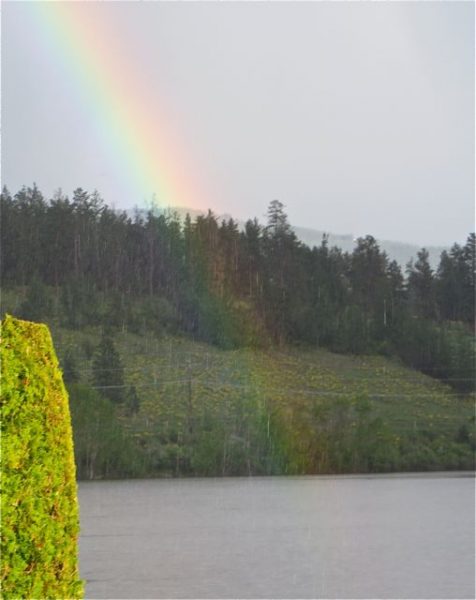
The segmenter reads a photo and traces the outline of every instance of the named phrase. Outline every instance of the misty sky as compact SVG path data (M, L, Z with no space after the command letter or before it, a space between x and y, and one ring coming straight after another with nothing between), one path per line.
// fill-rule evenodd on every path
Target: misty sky
M178 174L197 195L186 200L187 206L207 208L242 219L255 216L263 221L269 201L276 198L284 202L292 224L339 233L372 234L381 239L400 240L423 245L461 243L474 228L474 4L470 2L193 2L105 2L89 4L114 33L117 58L124 66L124 81L130 76L147 94L147 104L160 106L160 121L166 120L169 133L185 152L187 168ZM92 118L94 97L78 92L80 83L68 61L61 62L44 41L46 32L31 15L30 2L4 2L2 6L2 181L13 192L34 182L49 196L59 187L70 195L74 188L98 189L106 201L122 209L142 204L141 190L135 198L128 181L127 165L118 161L97 119ZM162 127L152 118L150 128Z

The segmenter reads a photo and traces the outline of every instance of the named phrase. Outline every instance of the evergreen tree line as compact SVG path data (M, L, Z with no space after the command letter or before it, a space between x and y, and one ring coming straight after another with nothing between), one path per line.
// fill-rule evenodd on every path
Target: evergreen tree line
M74 328L97 324L136 331L178 331L225 348L254 345L299 343L345 353L377 353L399 357L407 365L444 380L462 392L474 390L474 344L475 234L470 234L465 245L454 244L450 250L443 252L436 272L431 269L426 249L422 249L404 271L384 253L371 235L358 239L352 254L330 246L325 236L320 246L311 248L297 240L280 201L271 201L265 226L255 219L247 221L242 230L233 219L219 221L212 212L192 220L189 215L183 220L174 212L137 211L132 215L114 210L104 204L99 194L77 189L71 199L59 192L48 201L35 186L23 188L13 196L5 188L1 194L2 280L4 288L22 289L25 297L18 315L35 320L55 319L63 326Z

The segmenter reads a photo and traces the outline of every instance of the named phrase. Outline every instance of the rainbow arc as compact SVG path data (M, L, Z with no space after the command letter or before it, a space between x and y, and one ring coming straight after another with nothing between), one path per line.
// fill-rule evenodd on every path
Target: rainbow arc
M40 2L31 2L31 8L41 35L54 61L58 61L71 81L75 94L98 133L108 154L112 159L121 180L127 179L129 191L135 199L155 203L159 208L183 206L199 209L204 208L204 194L197 186L196 171L179 141L179 132L172 130L165 105L159 106L143 78L138 74L139 69L125 50L119 39L118 33L105 18L104 10L98 10L102 3L88 2Z

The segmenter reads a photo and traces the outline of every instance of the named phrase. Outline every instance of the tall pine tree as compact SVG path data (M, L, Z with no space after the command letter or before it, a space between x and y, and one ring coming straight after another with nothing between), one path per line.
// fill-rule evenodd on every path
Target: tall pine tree
M108 333L104 333L93 357L92 368L92 375L93 385L103 397L107 398L117 405L125 401L124 386L124 373L121 359L119 354L115 347L112 336Z

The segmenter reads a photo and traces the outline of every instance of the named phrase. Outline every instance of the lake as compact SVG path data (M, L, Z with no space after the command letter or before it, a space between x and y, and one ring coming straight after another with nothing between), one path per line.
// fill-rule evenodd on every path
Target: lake
M86 580L86 598L124 598L196 598L475 598L475 489L473 473L433 473L426 474L342 476L170 479L81 482L79 488L81 521L80 554L81 577Z

